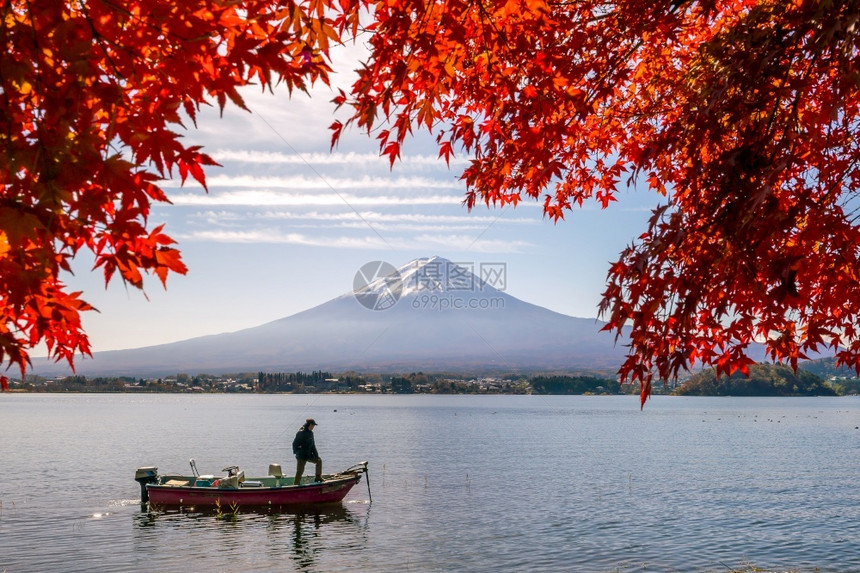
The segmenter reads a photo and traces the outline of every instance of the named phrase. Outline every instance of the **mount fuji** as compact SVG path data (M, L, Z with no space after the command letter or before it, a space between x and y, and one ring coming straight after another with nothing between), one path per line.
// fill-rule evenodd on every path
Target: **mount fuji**
M600 332L601 321L567 316L523 301L505 293L505 267L498 265L481 265L476 276L474 264L459 265L441 257L419 258L397 269L386 263L368 263L356 274L353 290L314 308L249 329L142 348L94 353L92 358L76 360L77 373L88 376L101 375L159 376L178 373L209 373L316 370L374 372L531 372L566 371L614 373L623 361L626 340L615 341L613 333ZM34 359L32 373L45 376L69 373L67 367L44 359Z

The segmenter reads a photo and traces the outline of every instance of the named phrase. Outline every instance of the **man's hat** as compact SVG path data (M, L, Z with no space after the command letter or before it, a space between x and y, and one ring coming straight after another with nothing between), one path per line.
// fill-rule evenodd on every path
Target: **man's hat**
M306 421L305 426L316 425L318 425L313 418L308 418Z

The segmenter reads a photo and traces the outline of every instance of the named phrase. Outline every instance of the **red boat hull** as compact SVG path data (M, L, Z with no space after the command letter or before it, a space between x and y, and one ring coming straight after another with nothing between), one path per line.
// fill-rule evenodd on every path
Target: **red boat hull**
M220 507L225 510L234 507L276 507L310 505L341 502L353 486L361 480L360 474L347 477L300 486L268 487L251 487L235 489L222 489L211 487L170 486L150 484L146 485L150 506Z

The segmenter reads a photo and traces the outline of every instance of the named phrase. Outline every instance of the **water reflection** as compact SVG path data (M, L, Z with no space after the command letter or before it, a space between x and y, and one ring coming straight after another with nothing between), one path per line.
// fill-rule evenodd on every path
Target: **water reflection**
M248 563L264 554L267 560L276 561L291 560L296 571L317 571L346 566L350 558L350 552L366 548L369 504L338 504L333 505L275 509L263 508L240 508L236 511L220 509L190 509L150 510L144 505L134 518L135 536L139 545L151 546L158 545L160 554L171 553L171 560L190 561L212 551L229 555L238 562ZM170 547L179 532L183 537L201 540L197 547Z
M140 504L140 512L137 516L137 526L146 527L154 523L160 518L183 516L190 518L213 517L218 520L225 521L234 521L243 516L268 517L279 521L286 516L290 519L312 517L320 523L330 523L336 521L354 521L358 518L342 503L308 506L278 507L205 507L151 508L145 503Z
M300 571L309 571L316 570L318 566L318 553L325 550L325 544L319 542L321 537L326 534L324 526L329 523L341 521L358 524L358 520L342 505L335 510L323 513L319 511L295 512L291 517L293 529L292 538L292 558ZM276 518L271 521L274 531L280 523Z

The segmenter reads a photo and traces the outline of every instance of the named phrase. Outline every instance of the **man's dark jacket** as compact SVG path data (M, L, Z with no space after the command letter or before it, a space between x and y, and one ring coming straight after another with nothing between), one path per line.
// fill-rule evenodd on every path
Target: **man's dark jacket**
M306 427L304 425L297 433L293 441L292 446L293 452L297 459L310 460L315 460L319 457L314 440L313 432Z

